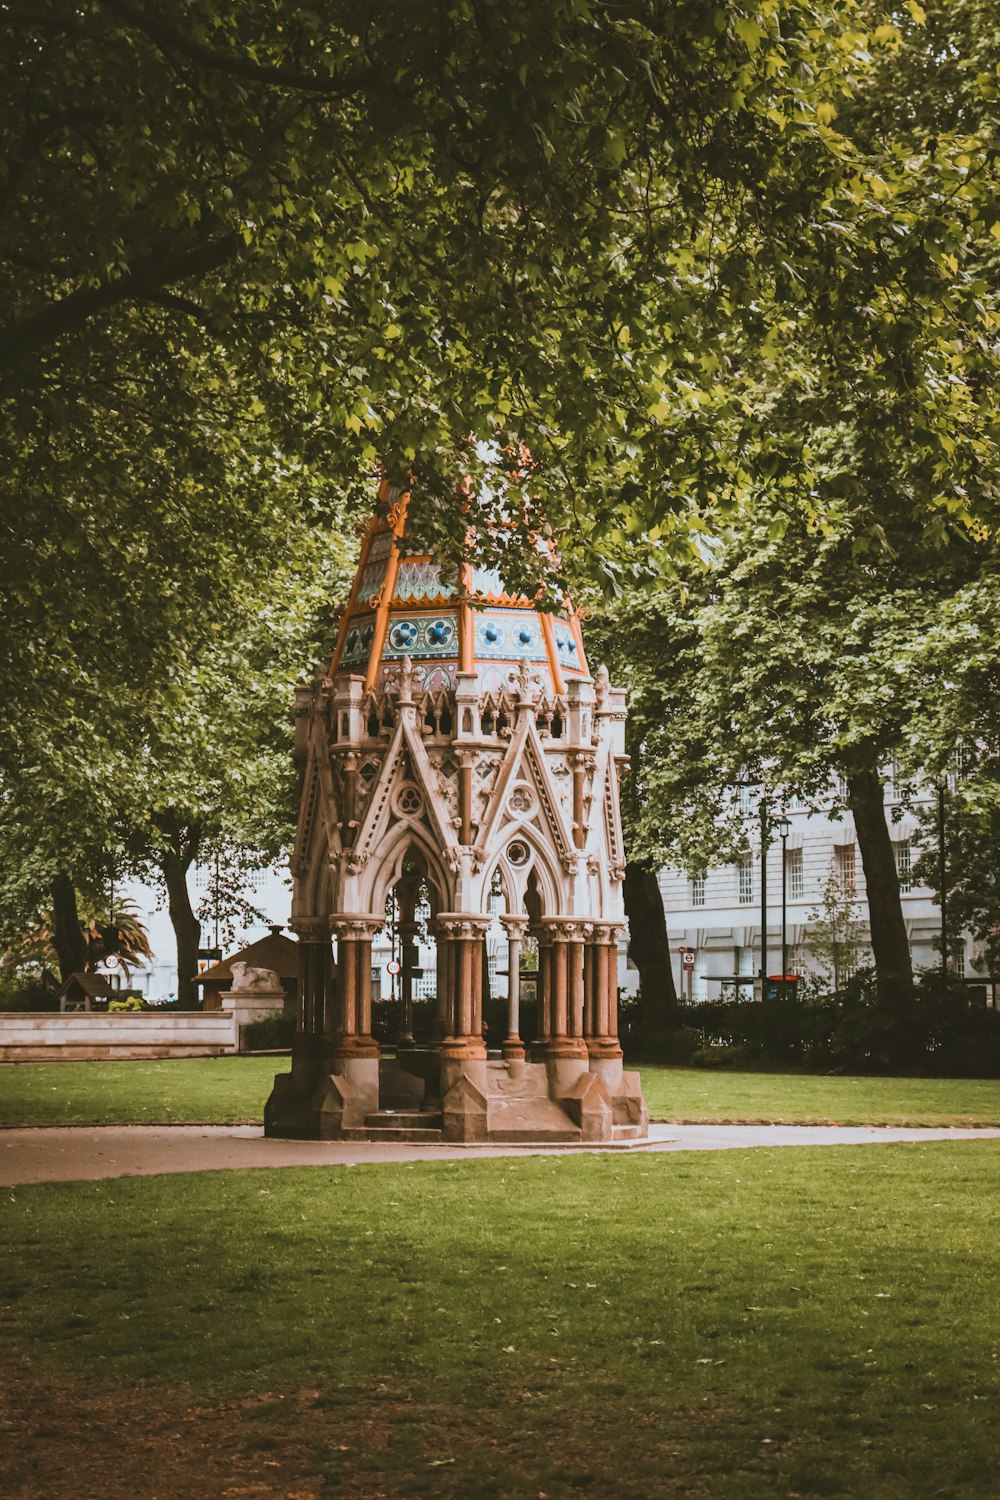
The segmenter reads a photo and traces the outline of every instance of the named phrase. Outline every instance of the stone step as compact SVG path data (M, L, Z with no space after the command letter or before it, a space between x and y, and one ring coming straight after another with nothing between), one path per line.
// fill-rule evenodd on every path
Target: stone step
M640 1126L632 1124L614 1124L612 1128L613 1133L612 1137L613 1141L637 1140L646 1138Z
M381 1109L366 1116L365 1124L366 1128L379 1129L409 1129L440 1128L442 1119L440 1111L404 1109Z
M402 1143L432 1145L441 1143L442 1133L440 1128L425 1127L380 1126L367 1126L362 1130L355 1132L345 1132L345 1137L381 1144Z
M501 1127L490 1130L488 1144L499 1143L545 1146L551 1144L580 1144L581 1139L579 1129L569 1126L563 1129L542 1129L527 1127L523 1129Z

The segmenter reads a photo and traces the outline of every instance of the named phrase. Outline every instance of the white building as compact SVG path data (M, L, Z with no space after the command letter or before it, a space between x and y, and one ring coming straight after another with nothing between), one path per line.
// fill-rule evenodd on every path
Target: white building
M782 853L784 844L786 901L785 916L789 975L809 976L830 967L817 931L829 909L824 898L832 876L841 897L856 896L855 952L846 956L847 968L871 960L864 873L851 812L838 809L838 798L832 796L824 807L811 808L799 801L771 802L771 836L767 852L767 974L778 977L782 971ZM741 792L741 811L746 820L748 853L741 862L713 868L702 878L692 878L682 869L670 866L661 871L660 880L678 995L702 1002L724 994L760 995L752 980L759 975L761 959L761 868L759 792L748 788ZM886 807L900 881L903 912L915 970L939 965L940 909L930 889L916 885L913 874L922 822L917 813L932 805L933 791L904 803L902 792L890 778L886 784ZM951 965L960 976L972 972L972 939L963 934ZM784 841L774 821L785 814L789 823ZM685 948L693 958L686 967L681 953Z

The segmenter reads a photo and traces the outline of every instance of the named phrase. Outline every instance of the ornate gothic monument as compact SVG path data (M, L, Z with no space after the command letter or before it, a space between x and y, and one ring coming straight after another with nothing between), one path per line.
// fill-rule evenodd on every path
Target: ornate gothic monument
M292 924L303 946L301 1005L290 1073L278 1075L264 1115L267 1135L315 1138L606 1142L645 1136L648 1121L637 1075L623 1071L617 1028L618 939L623 927L619 778L624 762L624 692L610 687L606 670L589 673L579 621L570 609L555 615L507 594L496 571L472 567L452 582L429 556L407 553L404 538L407 498L383 489L389 519L370 522L328 675L299 691L295 754L303 784L295 850ZM391 920L402 943L401 1032L395 1058L384 1058L372 1033L371 940ZM411 998L418 913L437 945L433 1010L422 1039L413 1040ZM484 1036L484 1001L489 978L485 939L499 920L506 939L506 1025ZM531 974L535 1035L527 1046L519 1034L522 979Z

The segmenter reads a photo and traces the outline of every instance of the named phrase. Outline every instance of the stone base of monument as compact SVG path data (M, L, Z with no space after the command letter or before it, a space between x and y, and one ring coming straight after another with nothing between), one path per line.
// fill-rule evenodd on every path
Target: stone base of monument
M642 1097L639 1075L594 1059L559 1059L543 1063L527 1063L519 1059L443 1059L435 1050L413 1048L393 1059L341 1061L320 1079L301 1063L291 1074L278 1075L265 1112L265 1133L270 1136L353 1141L474 1144L573 1145L641 1142L648 1136L648 1113Z

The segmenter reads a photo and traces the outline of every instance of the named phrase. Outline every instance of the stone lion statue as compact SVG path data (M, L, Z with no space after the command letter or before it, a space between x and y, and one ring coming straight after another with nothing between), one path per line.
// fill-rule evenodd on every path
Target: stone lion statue
M231 987L234 992L258 991L267 992L278 992L282 990L282 984L277 974L272 970L253 966L245 962L237 962L232 965L232 980Z

